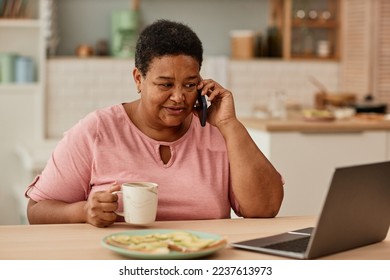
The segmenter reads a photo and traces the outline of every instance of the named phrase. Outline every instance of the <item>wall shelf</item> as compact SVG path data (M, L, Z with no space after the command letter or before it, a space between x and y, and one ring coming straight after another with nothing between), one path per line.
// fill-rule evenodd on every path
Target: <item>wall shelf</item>
M13 28L40 28L41 26L41 21L37 19L0 19L0 27Z
M0 94L6 91L39 91L40 87L41 89L41 84L36 82L36 83L17 84L15 83L14 85L13 83L9 84L0 84Z
M307 27L308 28L318 28L331 29L338 28L339 25L337 21L333 20L326 21L318 20L307 20L293 19L291 24L293 28Z

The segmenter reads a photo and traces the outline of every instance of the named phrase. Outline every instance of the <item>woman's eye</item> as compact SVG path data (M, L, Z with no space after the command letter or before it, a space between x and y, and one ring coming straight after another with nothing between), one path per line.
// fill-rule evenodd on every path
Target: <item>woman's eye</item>
M163 88L169 88L173 85L172 84L166 83L158 85Z
M185 87L189 89L191 89L195 87L197 85L194 83L190 83L192 84L186 84Z

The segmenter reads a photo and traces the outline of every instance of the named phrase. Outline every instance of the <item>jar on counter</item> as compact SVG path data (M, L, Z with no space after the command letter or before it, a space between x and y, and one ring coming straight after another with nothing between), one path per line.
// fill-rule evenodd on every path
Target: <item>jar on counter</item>
M82 44L78 46L76 50L76 55L79 57L88 57L93 56L94 52L92 47L90 45L86 44Z
M251 30L233 30L230 32L231 42L231 57L234 59L250 59L254 57L255 55L255 32Z
M330 55L330 42L326 40L321 40L317 42L317 55L320 57L329 57Z

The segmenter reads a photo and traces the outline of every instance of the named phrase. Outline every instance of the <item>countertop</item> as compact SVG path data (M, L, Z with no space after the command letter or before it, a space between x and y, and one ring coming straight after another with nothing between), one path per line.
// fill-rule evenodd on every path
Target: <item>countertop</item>
M380 117L360 117L356 116L351 118L339 120L307 120L302 117L301 118L297 117L285 119L263 119L252 117L244 117L239 119L248 129L256 129L269 132L302 132L313 133L350 132L357 132L381 130L390 130L390 120L384 116Z

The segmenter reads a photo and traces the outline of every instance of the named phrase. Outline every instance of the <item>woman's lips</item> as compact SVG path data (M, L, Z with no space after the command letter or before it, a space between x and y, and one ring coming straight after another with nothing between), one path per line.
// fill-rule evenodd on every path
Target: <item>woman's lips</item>
M184 111L185 113L185 108L181 107L165 107L166 111L170 114L173 115L181 115Z

